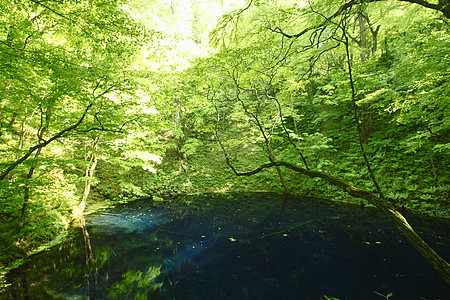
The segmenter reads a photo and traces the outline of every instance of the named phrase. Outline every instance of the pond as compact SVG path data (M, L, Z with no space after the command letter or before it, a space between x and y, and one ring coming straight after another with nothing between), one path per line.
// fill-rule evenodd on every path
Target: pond
M224 195L204 195L163 202L139 200L90 214L70 229L70 234L65 242L46 251L35 255L25 264L8 275L9 288L0 297L40 299L323 299L335 297L341 299L385 299L392 293L391 299L448 299L450 288L394 227L373 209L320 200L270 194ZM450 259L450 221L409 216L410 222L428 243L446 259ZM286 198L288 202L282 214L281 209Z

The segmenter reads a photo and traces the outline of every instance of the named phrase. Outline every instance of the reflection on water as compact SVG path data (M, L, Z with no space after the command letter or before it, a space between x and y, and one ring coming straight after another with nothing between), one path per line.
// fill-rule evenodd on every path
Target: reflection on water
M169 221L161 214L157 212L153 212L151 211L135 213L134 211L128 212L118 212L114 213L110 212L105 212L87 221L90 226L95 233L113 234L122 232L126 233L139 232L143 232L156 226L158 226Z
M64 244L34 256L28 263L11 273L8 278L12 285L3 296L8 298L85 299L325 299L325 295L342 299L382 299L381 294L393 293L392 299L444 299L450 292L449 288L425 261L390 224L371 210L355 208L344 208L342 204L290 198L281 220L279 218L284 196L261 194L235 196L203 196L170 203L155 203L138 201L89 215L72 229L70 237ZM448 244L450 233L448 223L436 220L413 219L412 222L430 244L445 258L449 259Z

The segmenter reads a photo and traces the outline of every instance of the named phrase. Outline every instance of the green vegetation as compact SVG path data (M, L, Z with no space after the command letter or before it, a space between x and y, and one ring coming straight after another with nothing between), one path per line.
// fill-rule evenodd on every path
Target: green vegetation
M421 254L450 282L450 267L416 235L398 211L409 210L429 215L449 217L450 117L450 34L448 1L290 1L183 1L153 0L38 1L12 0L0 2L0 274L34 250L63 233L77 216L103 202L112 203L138 198L164 199L187 193L265 191L310 195L374 206L394 222ZM156 269L146 274L129 274L123 282L156 275Z

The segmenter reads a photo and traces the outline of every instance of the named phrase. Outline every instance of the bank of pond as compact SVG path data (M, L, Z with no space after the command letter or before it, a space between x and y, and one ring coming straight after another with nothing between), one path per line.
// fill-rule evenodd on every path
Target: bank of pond
M138 200L97 211L73 223L64 242L32 257L20 267L10 272L7 277L9 285L0 297L18 299L261 299L448 299L450 288L420 254L414 250L396 228L373 208L366 208L323 200L264 193L249 194L216 194L181 197L170 201ZM417 232L445 259L450 260L450 228L448 219L425 218L411 215L408 219Z

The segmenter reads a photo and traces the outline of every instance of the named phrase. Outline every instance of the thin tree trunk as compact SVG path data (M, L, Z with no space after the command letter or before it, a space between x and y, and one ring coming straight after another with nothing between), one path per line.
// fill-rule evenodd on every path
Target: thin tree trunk
M86 166L85 174L84 189L82 198L78 206L74 212L74 215L81 215L84 211L86 206L86 202L89 195L90 194L91 184L94 177L94 173L98 162L96 154L98 144L99 140L99 137L95 137L93 140L91 153L86 156L86 160L89 160L89 163L87 167Z
M90 193L91 186L92 180L94 177L94 173L97 163L97 156L94 154L92 154L90 160L90 166L87 167L85 175L86 176L84 185L84 189L82 199L79 204L78 209L79 213L83 213L85 209L87 199Z
M283 175L280 167L277 166L275 167L281 182L284 190L284 193L287 194L289 193L289 189ZM276 158L270 145L270 143L267 143L267 148L272 162L276 162Z
M366 60L367 56L365 50L366 52L366 36L365 32L366 28L366 23L364 18L362 14L363 14L363 12L359 12L358 14L358 18L360 35L359 45L361 49L361 59L364 63Z

